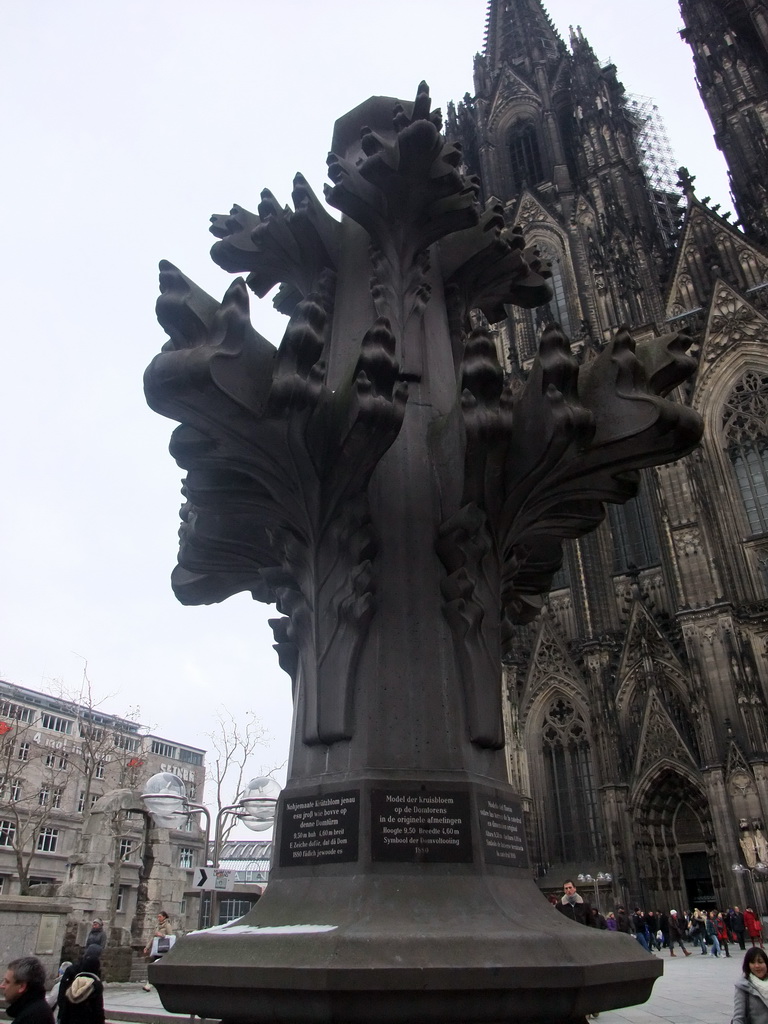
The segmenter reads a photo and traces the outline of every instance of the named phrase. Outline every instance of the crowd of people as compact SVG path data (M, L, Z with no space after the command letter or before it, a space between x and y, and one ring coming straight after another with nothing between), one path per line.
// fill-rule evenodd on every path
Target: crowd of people
M577 923L590 927L625 933L634 937L648 952L661 951L668 948L672 957L676 957L678 948L686 958L692 954L685 942L701 949L701 955L730 956L730 947L737 945L744 951L748 940L751 944L742 963L742 977L737 983L734 1000L734 1014L731 1024L768 1024L768 955L764 952L761 920L750 906L743 911L736 905L724 911L694 909L690 911L671 909L666 913L656 910L645 911L636 906L631 914L622 906L604 916L579 894L572 880L564 881L562 897L550 896L550 901L558 912ZM590 1013L589 1018L597 1018L599 1013Z
M604 915L596 908L591 906L577 891L572 880L565 880L562 898L550 897L557 910L578 923L597 928L626 933L633 936L649 952L668 950L673 958L681 951L686 957L692 954L685 943L700 949L702 955L730 957L730 946L738 944L739 950L745 950L748 941L752 947L763 947L762 922L751 906L742 911L737 905L723 911L694 909L690 911L672 909L668 912L641 909L636 906L631 914L622 905Z

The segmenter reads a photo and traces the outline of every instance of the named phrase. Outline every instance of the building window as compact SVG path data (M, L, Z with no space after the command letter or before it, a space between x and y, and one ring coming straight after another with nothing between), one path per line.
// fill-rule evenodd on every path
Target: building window
M6 892L7 886L10 880L8 876L0 875L0 895L5 894Z
M14 719L20 722L30 723L34 723L34 713L33 709L16 704L3 699L0 703L0 717Z
M565 288L565 283L560 256L540 245L541 256L550 264L551 278L549 283L553 293L552 299L545 305L537 307L534 315L537 328L540 330L554 322L560 325L562 329L568 336L572 331Z
M42 728L70 735L72 731L73 721L44 712L41 715L41 726Z
M221 924L227 923L242 917L250 911L257 900L232 897L221 901L219 905L219 914L218 923Z
M62 804L62 798L64 790L64 787L54 787L51 791L51 807L55 809L60 809Z
M758 556L757 563L763 587L766 593L768 593L768 552Z
M37 850L40 852L55 852L57 848L59 835L59 830L54 828L43 828L39 834L37 844Z
M543 733L543 751L545 767L547 833L550 859L563 863L593 858L599 855L600 836L596 787L593 776L591 750L585 723L581 715L567 698L560 697L552 702L545 717Z
M90 808L92 809L99 799L101 798L102 794L98 793L90 793Z
M190 848L182 847L179 851L179 868L193 868L193 861L194 851Z
M18 755L18 759L25 762L29 760L30 746L29 742L22 742L19 746Z
M116 911L119 913L123 911L125 907L128 893L130 886L119 886L116 908Z
M104 779L105 771L105 764L102 760L96 763L94 771L94 778L100 780Z
M22 789L21 782L16 779L7 780L3 779L0 782L0 800L7 800L10 802L17 802L21 800L22 796Z
M60 770L67 768L68 762L67 754L61 754L47 753L45 760L45 766Z
M123 861L129 860L133 853L137 844L134 840L124 837L120 839L119 855L119 859Z
M660 549L650 501L643 487L636 497L619 506L612 504L607 505L614 550L614 573L622 573L632 568L641 569L660 564Z
M180 911L180 915L185 915L187 910L187 899L184 897L181 898L179 907ZM0 888L0 893L2 892L2 888Z
M132 737L117 733L114 733L114 745L116 748L123 749L129 752L135 752L139 750L140 746L140 739L136 737Z
M203 764L203 755L197 751L187 750L183 748L178 748L178 760L180 761L199 766Z
M0 847L9 847L13 846L16 834L16 826L14 822L6 820L0 820Z
M154 754L173 759L177 759L177 749L174 745L158 740L152 740L151 745L151 752Z
M723 422L727 453L734 470L750 533L754 535L768 534L768 375L747 371L735 386L724 407Z
M50 796L50 787L44 785L39 792L39 806L47 806L49 802Z
M526 186L534 186L543 179L543 175L537 134L535 125L531 122L525 122L515 125L509 137L509 146L513 191L518 193Z
M95 726L89 723L80 722L78 727L80 736L95 742L99 742L103 739L105 730L101 727Z
M186 817L187 818L183 826L183 830L189 832L193 831L193 819L191 815Z
M85 791L80 791L78 799L77 813L83 813L85 805Z
M57 880L49 876L30 876L29 881L29 886L46 885L53 885Z

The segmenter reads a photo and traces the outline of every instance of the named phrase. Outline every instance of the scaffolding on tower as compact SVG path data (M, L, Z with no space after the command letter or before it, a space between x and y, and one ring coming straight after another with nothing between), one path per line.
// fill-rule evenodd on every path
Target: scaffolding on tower
M654 214L668 244L672 244L678 232L678 226L685 205L677 181L676 161L664 121L654 100L650 97L627 93L625 109L636 130L636 142L653 201Z

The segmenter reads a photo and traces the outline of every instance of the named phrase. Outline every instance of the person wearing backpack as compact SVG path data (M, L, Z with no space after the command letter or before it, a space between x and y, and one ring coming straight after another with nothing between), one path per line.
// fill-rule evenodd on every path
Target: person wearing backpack
M61 1024L105 1024L105 1018L100 961L96 958L86 955L77 965L67 968L60 983L58 1001L58 1019Z

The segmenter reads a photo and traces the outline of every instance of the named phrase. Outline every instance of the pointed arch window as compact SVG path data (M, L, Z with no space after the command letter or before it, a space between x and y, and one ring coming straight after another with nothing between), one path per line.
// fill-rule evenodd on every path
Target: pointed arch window
M513 190L518 193L527 185L534 185L542 180L543 176L538 137L535 125L530 121L517 123L510 133L508 141L511 166Z
M568 699L561 696L552 701L545 716L542 735L546 785L545 814L550 859L561 863L596 857L600 852L600 836L597 794L593 770L591 749L586 725L580 713Z
M621 505L608 504L608 513L614 548L614 572L621 573L631 568L643 568L659 564L660 556L658 536L651 503L645 489L643 487L636 497Z
M751 370L745 372L734 388L725 404L723 412L723 424L727 455L733 467L741 499L751 535L768 534L768 374Z
M536 323L539 330L553 322L559 323L566 334L571 334L571 327L566 292L565 279L560 255L547 245L539 245L539 250L542 258L549 263L551 275L550 284L553 293L551 301L543 306L537 307L535 314Z

